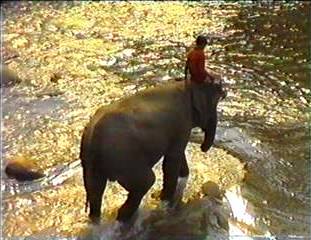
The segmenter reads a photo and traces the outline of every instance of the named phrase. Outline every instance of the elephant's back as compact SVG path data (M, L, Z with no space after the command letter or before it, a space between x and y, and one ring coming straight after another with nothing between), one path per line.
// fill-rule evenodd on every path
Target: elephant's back
M176 127L184 127L184 124L191 125L190 106L190 99L186 98L188 96L183 87L183 84L177 83L163 86L159 86L152 89L145 90L126 98L120 100L112 104L100 108L91 119L90 127L91 136L96 137L94 134L98 134L98 138L116 138L117 135L123 136L129 138L134 141L140 137L136 135L142 135L148 132L153 135L154 128L169 133Z
M185 95L182 88L175 84L166 87L163 86L141 92L137 94L100 108L91 119L85 131L86 141L93 148L93 152L105 152L108 156L110 151L113 156L119 152L135 151L142 147L153 149L155 140L162 143L164 149L167 142L182 131L191 127L190 119L185 101ZM160 152L165 151L162 149L155 149Z

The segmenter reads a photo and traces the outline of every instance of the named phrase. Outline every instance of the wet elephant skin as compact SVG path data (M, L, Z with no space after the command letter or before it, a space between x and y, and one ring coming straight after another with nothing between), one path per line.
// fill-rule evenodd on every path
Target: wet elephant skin
M213 143L217 124L217 105L219 100L225 96L221 84L205 84L186 86L180 82L175 83L156 87L140 92L135 95L98 109L85 128L82 136L80 154L83 171L83 179L87 197L86 206L90 208L89 215L91 221L97 223L100 219L102 199L107 180L116 181L129 192L127 199L118 212L117 221L127 222L131 219L139 206L143 197L154 183L155 177L152 168L164 155L163 166L164 181L160 199L167 201L173 207L178 177L188 177L189 171L184 151L188 142L192 127L201 127L205 133L205 139L201 146L202 151L207 151Z

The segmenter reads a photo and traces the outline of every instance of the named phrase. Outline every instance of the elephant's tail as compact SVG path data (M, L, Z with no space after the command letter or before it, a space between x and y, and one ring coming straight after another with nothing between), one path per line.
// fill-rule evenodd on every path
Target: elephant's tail
M90 198L91 185L90 181L92 180L90 179L92 176L91 177L88 173L87 175L88 170L83 169L83 174L84 184L86 192L86 196L85 209L85 213L89 212L88 211L90 201L89 197Z
M87 213L89 205L89 199L88 194L86 194L86 198L85 207L85 213Z
M87 176L85 172L87 171L84 171L83 173L84 185L86 190L86 194L85 209L85 213L89 212L88 211L89 205L90 200L89 202L90 188L90 184L88 182L87 178L91 177L89 176ZM90 179L89 180L90 182Z
M81 140L80 153L80 157L81 163L83 170L83 175L84 185L86 192L85 212L87 212L89 204L89 194L88 194L90 187L91 184L89 183L91 179L89 178L91 177L89 173L91 168L93 164L92 157L91 145L90 143L91 139L90 134L90 130L88 126L86 126L83 132Z
M86 193L85 212L87 212L90 207L90 214L92 214L92 209L101 203L101 197L105 189L107 179L105 175L101 169L96 162L98 158L96 151L93 147L97 145L92 141L94 141L93 134L93 128L91 124L85 128L82 136L80 150L80 155L81 163L83 171L83 177L84 185Z

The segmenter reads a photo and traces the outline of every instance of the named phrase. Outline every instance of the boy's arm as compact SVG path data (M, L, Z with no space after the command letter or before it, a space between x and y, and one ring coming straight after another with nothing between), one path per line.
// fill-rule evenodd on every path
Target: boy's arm
M208 75L213 79L213 81L216 79L221 79L221 75L218 74L214 71L208 68L207 71Z

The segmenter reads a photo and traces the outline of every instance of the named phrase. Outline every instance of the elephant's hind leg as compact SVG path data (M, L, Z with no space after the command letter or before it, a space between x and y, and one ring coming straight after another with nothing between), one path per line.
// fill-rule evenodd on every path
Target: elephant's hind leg
M92 171L90 168L88 171L84 169L84 183L86 191L87 197L87 202L89 203L90 209L89 216L90 220L94 223L99 223L100 219L101 211L101 207L103 194L106 186L107 180L99 171L93 168Z
M155 181L155 176L151 168L143 168L139 167L136 171L132 172L129 171L129 175L119 178L118 182L129 192L127 199L118 211L118 215L117 220L123 222L128 222L133 216L138 208L143 197L148 191L151 187Z

